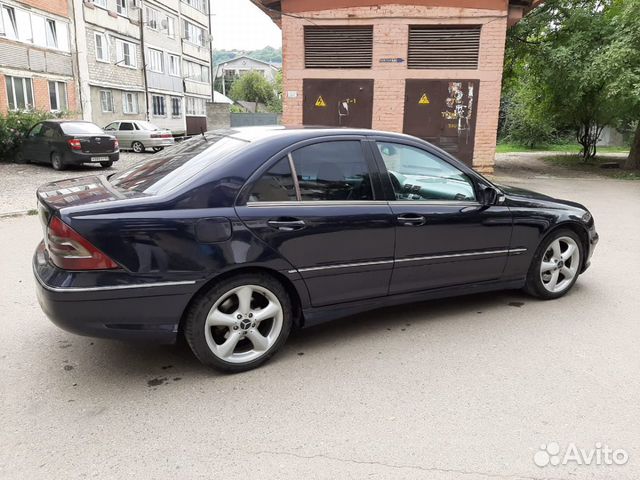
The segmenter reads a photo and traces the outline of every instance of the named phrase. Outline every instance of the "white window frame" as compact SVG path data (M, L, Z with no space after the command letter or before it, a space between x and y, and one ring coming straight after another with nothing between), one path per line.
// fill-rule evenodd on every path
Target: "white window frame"
M66 82L57 81L50 80L48 83L48 87L50 107L50 111L57 112L64 111L68 109L68 90ZM54 86L57 108L53 108L53 105L51 105L51 87L52 83ZM65 108L60 108L61 100L60 85L64 85L64 100Z
M33 110L35 106L33 83L32 78L7 75L5 77L5 89L6 87L6 81L10 79L12 86L13 99L9 99L9 93L7 90L7 107L10 111ZM23 96L25 100L25 109L17 108L16 85L18 80L23 93ZM31 103L28 102L29 98L28 91L30 90L31 95ZM11 100L13 100L14 108L10 108ZM30 86L30 89L27 89L27 82Z
M161 22L160 17L160 11L154 8L149 6L145 6L146 26L150 29L155 31L159 31Z
M124 90L122 94L123 108L123 114L131 115L135 115L139 113L139 109L138 92L124 92ZM130 110L129 105L128 98L132 99L131 105L132 107Z
M128 11L127 4L128 0L116 0L116 10L117 14L124 17L128 17Z
M110 90L100 90L100 95L101 111L104 113L115 113L115 104L113 98L113 92ZM108 102L107 109L105 109L105 99Z
M206 8L206 2L203 0L182 0L182 2L192 7L201 12L206 14L207 13Z
M94 42L95 48L95 55L96 61L106 63L110 63L110 56L108 40L106 34L98 32L95 32ZM100 38L103 52L103 57L98 57L98 38Z
M189 80L202 83L209 83L210 80L209 75L209 66L188 60L184 60L183 65L184 77ZM207 70L205 76L205 69Z
M45 19L46 39L47 47L51 48L58 49L59 42L58 41L58 37L56 25L56 21L52 19L47 18Z
M167 35L170 38L175 38L176 34L176 18L172 16L168 15L166 18L167 24L167 29L166 27Z
M0 14L0 33L3 33L5 38L45 48L58 50L66 52L70 52L69 38L69 24L65 22L28 10L8 5L0 5L1 9Z
M165 64L164 57L164 51L152 48L148 48L148 64L147 62L148 70L157 73L164 73L165 70L164 65Z
M182 108L182 98L180 97L170 97L171 103L170 101L171 107L171 117L174 118L182 118L183 109ZM178 108L178 113L175 113L175 111L174 107L175 103L173 102L177 102Z
M198 47L204 47L206 44L205 34L206 36L205 30L197 25L186 20L183 20L183 36L185 41L189 43ZM189 31L191 26L195 30L199 31L201 35L201 44L196 41L192 40L191 34Z
M18 39L18 31L15 7L6 5L2 5L2 12L1 10L2 18L2 25L3 31L5 38L16 40ZM9 22L11 29L10 31L4 26Z
M120 66L127 68L137 69L137 45L131 42L128 42L117 38L116 43L116 63ZM129 52L129 60L133 63L126 63L125 45L127 45Z
M152 115L155 117L160 117L162 118L167 117L167 104L165 95L155 94L151 94L152 102ZM161 110L163 111L156 111L156 99L159 99L157 105L162 107Z
M107 7L107 0L93 0L93 4L98 7L106 9Z
M168 54L168 66L167 71L170 76L181 77L181 63L179 55L172 54Z
M206 99L197 97L185 97L185 114L188 116L206 116ZM196 105L200 106L203 108L201 109L196 108Z

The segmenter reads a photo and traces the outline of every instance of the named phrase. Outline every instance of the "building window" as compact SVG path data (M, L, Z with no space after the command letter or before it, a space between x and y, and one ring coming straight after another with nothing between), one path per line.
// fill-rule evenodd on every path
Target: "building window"
M127 16L127 1L129 0L116 0L116 10L119 15L123 16Z
M6 6L2 6L1 10L0 27L0 36L3 35L7 38L33 44L44 47L53 48L65 51L69 51L69 42L68 23L46 18L45 17L22 9Z
M109 62L109 57L108 46L105 34L99 33L95 33L95 53L97 61L105 62Z
M112 92L109 90L100 90L100 98L102 113L115 112Z
M119 65L123 65L132 68L137 68L136 48L135 44L120 40L117 40L116 44L117 50L117 56L116 60Z
M160 95L152 95L152 107L153 115L159 117L166 117L166 110L165 97Z
M94 5L95 5L102 8L107 8L107 5L106 0L93 0Z
M304 42L305 68L347 68L352 69L371 68L373 59L373 26L304 26Z
M204 13L206 13L206 5L205 0L183 0L183 3L185 3Z
M184 74L186 79L202 82L208 83L210 81L209 76L209 67L193 62L184 60L183 67Z
M171 113L172 117L181 117L182 115L182 103L181 98L177 97L171 97Z
M123 92L123 113L128 114L138 114L138 94L130 92Z
M164 73L164 56L162 51L149 48L148 51L148 64L149 70L155 72L160 73Z
M7 38L13 39L17 39L17 23L15 11L14 7L4 6L2 8L2 17L4 28L4 33Z
M58 48L58 41L56 27L56 21L48 19L46 21L46 42L48 47L54 48Z
M33 90L31 78L5 76L7 95L9 110L29 110L34 107L33 98Z
M152 29L157 31L159 29L160 19L160 12L150 7L146 7L147 26Z
M409 27L408 52L408 68L413 69L478 69L481 26L432 26L422 25Z
M167 35L171 38L175 38L175 23L176 19L174 17L168 16L166 19L167 24L166 28L167 32Z
M184 39L189 42L196 45L201 46L205 46L205 35L203 29L185 20L184 22L183 20Z
M169 54L169 73L170 75L179 77L181 76L180 67L180 57L176 55Z
M193 97L186 97L185 102L186 100L186 115L195 116L206 116L206 103L205 99Z
M51 111L63 111L67 110L67 94L66 83L63 82L49 81L49 91L50 103Z

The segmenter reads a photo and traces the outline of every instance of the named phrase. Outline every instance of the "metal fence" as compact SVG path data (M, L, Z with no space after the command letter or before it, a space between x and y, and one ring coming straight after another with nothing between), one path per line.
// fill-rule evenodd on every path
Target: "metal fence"
M279 125L281 122L281 117L279 114L271 113L231 113L231 127L255 126L268 125Z

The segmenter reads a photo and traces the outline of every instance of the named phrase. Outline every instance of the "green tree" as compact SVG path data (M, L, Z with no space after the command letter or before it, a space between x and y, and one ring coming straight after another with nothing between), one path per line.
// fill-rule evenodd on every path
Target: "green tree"
M235 101L244 101L255 102L257 112L257 104L260 103L267 105L271 104L275 98L274 85L269 82L260 72L252 71L245 74L241 75L239 79L235 81L228 95Z
M572 129L577 140L582 146L582 158L587 161L596 155L596 143L603 128L608 125L615 126L638 115L637 101L630 99L634 75L622 75L625 80L620 80L621 72L638 68L637 47L633 55L628 51L634 46L633 34L621 39L620 29L624 27L626 33L634 33L638 28L638 0L548 0L522 20L509 33L505 86L506 96L514 99L517 113L523 126L534 125L544 133L553 134L566 129Z

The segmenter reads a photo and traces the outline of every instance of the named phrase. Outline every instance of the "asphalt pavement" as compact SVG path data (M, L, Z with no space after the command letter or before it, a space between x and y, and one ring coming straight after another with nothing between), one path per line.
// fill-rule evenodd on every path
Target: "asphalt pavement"
M0 479L140 478L145 479L519 479L640 479L640 251L639 182L596 179L524 178L511 171L512 178L499 180L586 204L594 215L601 238L592 265L570 294L556 301L538 301L518 292L500 292L396 307L358 315L296 333L277 356L260 369L237 375L223 375L199 365L186 346L164 347L139 346L75 336L56 328L42 313L36 301L30 261L42 232L36 216L0 218L0 379ZM586 450L622 449L628 458L624 465L565 461L564 453L573 447ZM554 462L540 468L533 459Z

